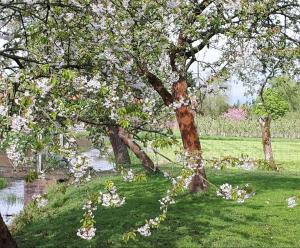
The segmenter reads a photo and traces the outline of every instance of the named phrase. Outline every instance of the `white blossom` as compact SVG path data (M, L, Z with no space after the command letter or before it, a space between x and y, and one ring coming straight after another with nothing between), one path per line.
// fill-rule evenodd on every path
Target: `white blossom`
M32 197L33 202L35 203L38 208L42 208L48 205L48 199L46 199L46 198L43 194L43 196L39 194L34 194Z
M132 169L129 169L127 172L127 174L123 176L123 178L125 181L132 182L134 180L134 176L135 176Z
M90 228L82 228L78 229L77 234L77 236L81 238L86 240L90 240L95 236L96 228L92 227Z
M294 195L293 197L289 197L287 200L288 208L293 208L297 206L296 198Z
M43 97L49 92L52 87L52 85L50 84L48 79L44 78L40 79L39 81L37 81L36 85L39 90L41 91L41 97Z
M28 133L29 129L27 125L28 122L26 118L23 117L18 115L14 115L12 118L11 127L12 130L15 131L19 131L23 130Z
M100 191L99 196L99 203L100 203L105 207L119 207L125 204L126 197L120 197L115 186L114 186L107 192L109 193L104 193Z
M226 183L222 185L221 185L217 191L217 196L221 196L223 198L227 200L235 200L239 203L243 203L246 199L248 199L254 195L256 193L251 191L249 184L244 185L246 186L240 187L238 186L234 188L230 184Z
M221 185L217 191L217 195L223 197L225 199L231 199L232 195L232 186L230 184L226 183L222 185Z
M145 224L145 225L137 229L138 232L143 236L147 237L151 235L150 226L149 224Z
M83 210L87 210L96 211L97 210L97 206L93 206L92 201L88 201L88 202L84 204L82 208Z
M9 109L5 106L0 105L0 116L6 116L8 110Z

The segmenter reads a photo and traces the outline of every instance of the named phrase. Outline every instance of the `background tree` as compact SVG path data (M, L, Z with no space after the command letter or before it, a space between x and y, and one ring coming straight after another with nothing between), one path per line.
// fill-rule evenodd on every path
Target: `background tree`
M254 109L254 113L259 116L259 122L261 127L262 135L262 140L263 148L265 159L271 166L274 170L276 168L271 142L271 120L275 120L280 118L284 116L289 109L288 102L276 89L272 88L265 88L256 103Z

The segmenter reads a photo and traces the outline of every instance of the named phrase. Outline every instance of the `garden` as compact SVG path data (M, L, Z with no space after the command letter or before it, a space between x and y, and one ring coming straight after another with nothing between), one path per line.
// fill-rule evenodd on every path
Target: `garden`
M32 0L16 1L0 1L0 248L71 247L246 247L300 247L300 206L300 121L299 44L300 4L294 0L239 1L133 0L94 1L90 0L40 1ZM237 84L241 85L248 99L229 97L233 92L238 93Z

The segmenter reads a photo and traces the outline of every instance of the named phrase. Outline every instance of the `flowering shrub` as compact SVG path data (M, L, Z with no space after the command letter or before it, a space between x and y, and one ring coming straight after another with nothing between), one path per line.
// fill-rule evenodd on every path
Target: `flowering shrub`
M246 111L240 108L229 108L227 112L223 114L223 117L230 120L238 121L242 121L247 119L247 115Z

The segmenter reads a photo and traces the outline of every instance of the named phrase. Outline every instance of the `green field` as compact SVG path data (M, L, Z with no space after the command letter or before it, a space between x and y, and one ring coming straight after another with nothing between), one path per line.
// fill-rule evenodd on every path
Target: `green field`
M149 176L148 182L138 183L123 182L119 177L108 177L96 178L91 182L80 188L69 187L64 195L60 190L58 186L50 190L48 207L41 211L34 211L29 206L13 226L13 232L20 248L45 247L137 247L176 247L180 248L205 247L300 247L300 220L300 205L290 210L287 206L286 199L292 196L297 196L300 200L300 175L297 171L300 166L300 141L274 140L274 154L284 169L279 172L271 172L256 170L247 172L235 169L228 169L221 171L208 169L208 178L214 185L220 185L227 182L233 185L242 185L249 182L254 188L257 194L242 204L225 200L216 196L215 189L212 185L209 192L195 195L185 194L181 195L175 205L171 205L167 219L158 230L154 230L151 237L140 237L126 244L122 240L122 234L143 224L145 219L154 218L159 212L159 200L167 189L169 182L161 176ZM75 235L83 212L81 208L87 191L97 191L103 188L103 182L107 179L112 179L118 188L121 195L127 197L127 202L123 207L115 209L105 209L101 206L95 214L97 233L96 237L91 241L81 240ZM230 154L237 156L243 152L255 157L261 157L262 153L259 139L231 139L227 138L222 140L218 139L202 139L205 157L221 156ZM174 167L176 172L178 167L170 164L162 167L163 170L170 170ZM165 155L170 155L172 151L164 151ZM139 170L139 166L134 169Z
M263 158L263 151L262 147L261 140L257 138L217 137L205 137L201 139L201 143L203 150L203 155L205 159L218 158L230 155L235 157L239 157L243 154L246 154L255 159ZM276 161L280 166L282 171L287 171L296 173L300 173L300 140L298 139L288 140L290 139L274 139L272 143L274 155ZM176 158L173 151L177 151L180 150L181 146L175 146L171 149L167 149L160 152L173 160L177 159ZM166 160L159 156L158 155L159 164L167 162Z

